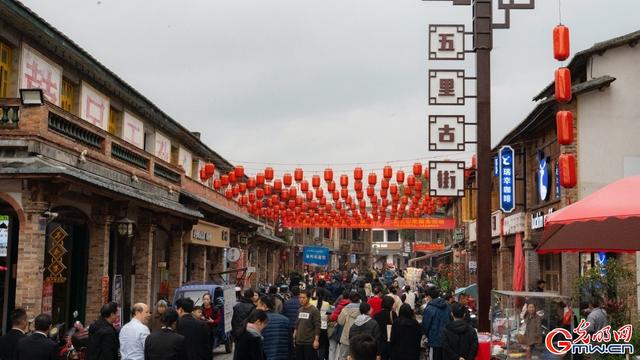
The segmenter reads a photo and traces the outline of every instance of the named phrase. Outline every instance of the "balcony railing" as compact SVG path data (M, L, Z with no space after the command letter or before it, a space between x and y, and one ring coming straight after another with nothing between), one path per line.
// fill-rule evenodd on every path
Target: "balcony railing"
M180 183L181 177L180 173L173 171L166 167L158 164L156 163L154 166L154 174L157 176L174 183Z
M104 137L82 127L50 111L48 119L48 128L53 131L71 138L88 146L98 149L102 148Z

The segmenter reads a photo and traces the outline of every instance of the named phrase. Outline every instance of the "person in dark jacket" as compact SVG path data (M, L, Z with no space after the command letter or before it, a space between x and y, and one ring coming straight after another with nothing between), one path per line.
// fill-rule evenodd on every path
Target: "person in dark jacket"
M58 347L55 342L48 338L48 334L52 326L52 320L51 315L45 314L40 314L34 319L35 333L29 336L24 337L19 341L15 351L15 360L56 360L59 358L58 353Z
M396 313L392 310L394 303L394 299L389 296L384 296L382 300L381 311L374 316L374 320L378 323L381 334L379 341L379 346L381 358L383 360L387 360L391 358L390 330L392 327L394 321L397 317Z
M359 306L360 315L357 316L354 322L349 331L349 342L351 342L353 338L364 334L369 335L375 340L378 345L378 353L380 352L380 348L379 343L380 343L381 331L379 326L377 322L371 318L371 307L367 302L362 302Z
M256 293L252 289L248 289L244 292L244 296L239 299L238 303L234 306L233 310L232 325L232 332L234 339L238 339L244 330L247 319L255 307L254 300Z
M103 305L100 312L101 318L92 323L89 327L89 343L87 351L88 356L88 360L117 360L119 357L119 339L113 324L117 319L118 305L113 301Z
M349 354L346 360L373 360L377 359L377 345L375 339L368 335L359 335L352 339Z
M292 338L289 326L289 319L283 315L275 312L275 305L270 297L264 297L260 300L264 302L268 309L267 315L268 319L267 326L262 330L263 343L266 360L289 360L289 357L292 351Z
M404 304L400 306L398 318L393 322L391 333L391 349L392 359L413 360L418 360L420 357L422 333L420 325L415 319L414 313L409 304Z
M210 328L207 323L201 320L195 319L191 313L193 311L194 303L190 298L181 298L176 301L177 312L180 317L177 323L177 333L185 337L186 360L211 360L213 357L213 337L211 333Z
M455 321L448 324L445 328L443 336L443 360L475 360L478 347L478 339L477 334L473 327L465 321L466 308L459 303L455 303L450 307Z
M440 297L440 293L438 289L434 287L427 289L427 295L433 299L428 304L424 311L422 325L424 333L427 337L427 343L432 349L433 353L432 360L442 360L443 353L442 346L442 335L445 327L452 321L450 307L446 300Z
M251 314L247 321L246 327L237 340L237 345L235 349L233 360L265 360L266 358L264 353L262 332L268 323L268 314L261 310L257 310Z
M149 335L145 340L144 353L145 360L182 360L186 358L185 337L175 332L179 314L174 310L167 310L161 317L162 326L159 330Z
M299 287L295 286L291 288L291 293L292 295L290 299L285 301L283 308L283 314L289 319L289 323L290 331L293 333L298 316L300 305L299 298L300 291Z
M11 319L12 329L0 338L0 360L15 360L15 351L19 340L26 336L25 334L28 329L28 325L27 314L25 310L21 308L17 308L12 313L10 319Z

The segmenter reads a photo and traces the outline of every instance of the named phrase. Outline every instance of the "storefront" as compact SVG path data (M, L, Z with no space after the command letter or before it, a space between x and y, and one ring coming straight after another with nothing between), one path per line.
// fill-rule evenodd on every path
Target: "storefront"
M185 252L187 256L185 263L187 266L186 282L197 281L209 282L221 280L213 274L226 270L228 267L226 256L226 251L230 246L229 236L230 232L229 228L203 221L199 221L189 232L184 235L183 242L187 248Z

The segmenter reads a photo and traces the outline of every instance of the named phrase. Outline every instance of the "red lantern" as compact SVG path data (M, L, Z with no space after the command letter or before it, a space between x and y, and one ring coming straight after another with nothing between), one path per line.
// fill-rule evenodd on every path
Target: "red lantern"
M554 58L559 61L564 61L569 57L570 53L570 33L569 28L563 25L556 25L553 30L553 46Z
M356 192L361 191L362 191L363 187L363 185L361 181L355 181L354 184L354 189Z
M232 184L236 183L237 180L235 172L233 170L229 172L228 175L229 182Z
M239 190L239 186L238 185L234 185L232 188L232 192L234 197L238 196L240 192Z
M256 188L256 179L253 177L249 177L247 183L247 188L250 190L252 190Z
M229 200L233 199L233 193L232 189L227 189L225 192L225 197Z
M349 180L347 175L344 174L340 176L340 184L342 188L344 188L348 187Z
M416 177L420 176L422 173L422 164L420 163L414 163L413 168L413 175Z
M220 190L222 186L221 180L219 179L215 179L213 183L213 186L215 190Z
M323 198L324 197L323 190L321 187L318 187L316 190L316 198L319 199Z
M356 197L358 200L362 200L364 197L364 193L361 191L357 192L356 193Z
M201 182L205 182L207 179L207 177L206 172L204 168L203 168L199 170L199 175Z
M300 182L300 190L305 193L309 191L309 185L308 181L304 180Z
M317 189L320 185L321 180L319 175L313 175L312 178L312 185L314 189Z
M568 145L572 144L574 140L573 121L573 113L570 111L558 111L556 115L556 119L557 133L558 143L562 145Z
M424 170L424 177L427 181L429 179L430 175L430 171L428 167L427 166Z
M257 200L258 199L262 199L264 197L265 193L264 194L264 189L258 188L255 193L256 193Z
M274 169L270 167L266 167L268 168L265 168L264 174L266 181L272 181L274 178Z
M368 175L368 184L371 186L375 186L377 182L377 177L376 173L372 172Z
M283 175L283 184L288 187L292 185L292 176L290 173L286 173L284 174Z
M289 196L289 192L285 190L286 191L282 191L280 194L281 199L286 202L288 200Z
M241 194L245 194L247 190L247 184L243 182L242 182L238 184L239 186L239 190Z
M220 178L222 186L224 186L225 187L229 185L229 179L228 175L222 175Z
M215 171L215 165L212 163L207 163L204 168L205 170L206 177L209 178L213 176Z
M404 189L404 195L406 196L410 196L412 192L412 188L407 186L405 186Z
M313 200L313 196L314 196L313 192L307 192L305 196L306 196L306 200L308 201L312 201Z
M264 192L265 196L271 196L273 192L273 190L272 186L268 185L265 185L264 188Z
M259 186L263 186L265 183L265 177L264 173L257 173L256 176L256 185Z
M369 186L367 189L367 195L368 197L372 197L375 196L375 187L373 186Z
M404 171L400 170L396 172L396 180L398 184L400 184L404 183L405 178L405 174Z
M415 186L416 182L415 177L416 176L410 175L407 178L407 186L411 187Z
M555 97L557 101L561 103L566 103L572 100L571 78L571 73L569 69L564 67L560 67L555 72Z
M387 181L391 179L393 174L393 171L391 166L385 166L383 169L383 176Z
M273 187L276 192L280 192L282 190L283 186L283 184L281 180L280 179L276 179L274 182L274 183Z
M398 193L398 186L395 184L391 184L389 190L389 191L392 196L396 196Z
M380 190L380 197L382 198L386 198L388 194L388 189L384 189L384 188Z
M289 197L291 198L295 198L297 195L297 188L295 187L290 187L289 190Z
M333 170L330 168L326 168L324 171L324 178L325 182L329 182L333 180Z
M336 190L336 183L332 181L327 184L327 186L328 192L332 193L333 192Z
M423 185L421 181L416 181L414 186L414 190L416 193L417 194L421 194L422 188Z
M558 167L559 165L560 182L561 186L567 188L571 188L575 187L577 183L576 168L576 160L574 154L560 154L558 162L559 162Z
M332 198L334 202L337 202L340 198L340 193L337 191L333 191L332 194ZM337 204L336 205L337 207Z
M344 188L342 188L340 192L342 200L346 200L348 197L349 192L348 189Z
M389 181L385 179L382 179L381 182L381 189L386 190L389 188Z
M240 165L239 165L235 167L234 172L237 179L239 180L243 177L245 173L244 171L244 167Z
M295 181L299 183L300 182L303 180L303 169L300 168L296 168L294 171L294 177Z
M359 167L356 167L354 170L354 180L359 181L361 181L363 178L363 169Z

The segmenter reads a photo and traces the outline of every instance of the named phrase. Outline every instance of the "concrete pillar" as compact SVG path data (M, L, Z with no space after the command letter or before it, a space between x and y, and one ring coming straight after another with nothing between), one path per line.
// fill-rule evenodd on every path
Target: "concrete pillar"
M500 246L499 250L498 273L497 289L502 290L512 290L513 282L513 270L514 272L513 263L513 253L512 249L507 246Z
M575 283L580 274L579 258L579 254L573 253L562 253L561 255L560 292L562 295L571 296L578 295L575 291Z
M523 240L523 247L525 259L525 291L535 288L537 280L541 279L540 278L540 270L539 255L535 252L535 248L529 240Z
M185 247L183 243L183 239L184 231L173 227L170 233L169 260L168 268L169 270L169 293L171 297L175 290L181 286L183 282L184 272L184 261Z
M190 246L190 252L189 265L191 276L190 281L203 282L207 280L205 280L206 272L206 252L204 246L194 245L187 245Z
M142 302L149 305L151 301L152 281L154 240L156 228L155 224L143 222L139 223L137 236L132 240L135 248L135 275L134 302Z
M98 318L100 309L104 302L102 295L102 287L103 277L108 276L109 258L110 234L111 225L114 219L112 215L98 214L93 216L89 231L90 235L87 281L86 314L85 319L86 323Z

